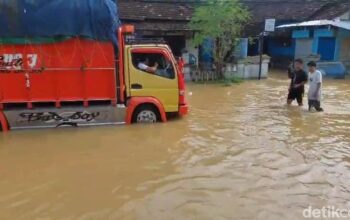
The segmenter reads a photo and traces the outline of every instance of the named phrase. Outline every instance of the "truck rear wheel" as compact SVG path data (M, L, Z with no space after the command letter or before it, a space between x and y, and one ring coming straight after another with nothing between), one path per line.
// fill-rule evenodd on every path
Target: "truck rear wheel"
M150 105L142 105L136 109L133 115L133 123L158 123L160 118L159 113L155 106Z

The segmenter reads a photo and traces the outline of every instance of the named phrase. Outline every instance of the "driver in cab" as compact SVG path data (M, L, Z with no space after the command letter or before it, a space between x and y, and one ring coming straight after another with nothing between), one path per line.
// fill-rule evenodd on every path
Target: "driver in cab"
M153 67L149 65L149 60L150 59L146 58L142 60L138 63L138 68L141 70L146 71L146 72L155 74L156 73L159 66L160 65L156 62Z
M146 58L142 58L138 61L137 68L142 71L153 74L159 76L167 78L174 78L174 71L173 71L171 63L167 62L164 58L163 60L162 57L144 57ZM150 63L154 63L154 65L152 67ZM155 60L155 62L152 61Z

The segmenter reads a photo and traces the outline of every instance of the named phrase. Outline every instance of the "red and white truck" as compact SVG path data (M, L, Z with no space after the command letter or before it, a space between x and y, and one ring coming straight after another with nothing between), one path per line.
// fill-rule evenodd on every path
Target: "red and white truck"
M0 127L3 132L12 129L35 128L51 128L65 126L87 126L96 125L119 124L166 121L169 114L185 115L188 111L188 107L185 97L185 85L182 71L170 48L165 43L152 42L130 38L134 31L134 26L125 25L116 30L120 50L116 51L111 42L96 41L79 37L64 38L56 42L13 44L0 44ZM157 63L159 72L167 74L157 74L157 72L148 72L138 68L139 57L146 57L150 62ZM128 41L127 38L133 39Z

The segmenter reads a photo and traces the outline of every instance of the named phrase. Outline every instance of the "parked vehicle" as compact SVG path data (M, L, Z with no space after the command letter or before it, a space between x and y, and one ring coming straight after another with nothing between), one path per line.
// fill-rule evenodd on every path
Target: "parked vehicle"
M151 122L167 122L167 113L175 113L181 116L186 115L188 108L185 98L185 85L182 71L168 46L161 42L147 41L131 37L134 32L134 27L129 25L118 27L118 44L119 48L117 52L110 41L96 41L79 37L71 37L54 43L10 45L10 44L0 45L0 121L2 130L29 128L51 128L65 126L83 126L117 124L125 124ZM146 59L151 63L158 63L157 71L151 73L137 68L141 59Z

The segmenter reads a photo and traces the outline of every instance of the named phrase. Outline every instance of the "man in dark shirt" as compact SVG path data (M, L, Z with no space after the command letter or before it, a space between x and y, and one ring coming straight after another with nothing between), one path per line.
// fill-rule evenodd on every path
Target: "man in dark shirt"
M291 80L291 82L289 90L288 98L287 102L290 106L295 99L296 99L299 105L299 106L303 106L303 98L305 90L304 87L308 80L308 76L306 72L303 69L304 65L303 64L303 60L299 59L295 60L294 68L295 69L290 71L288 75Z

